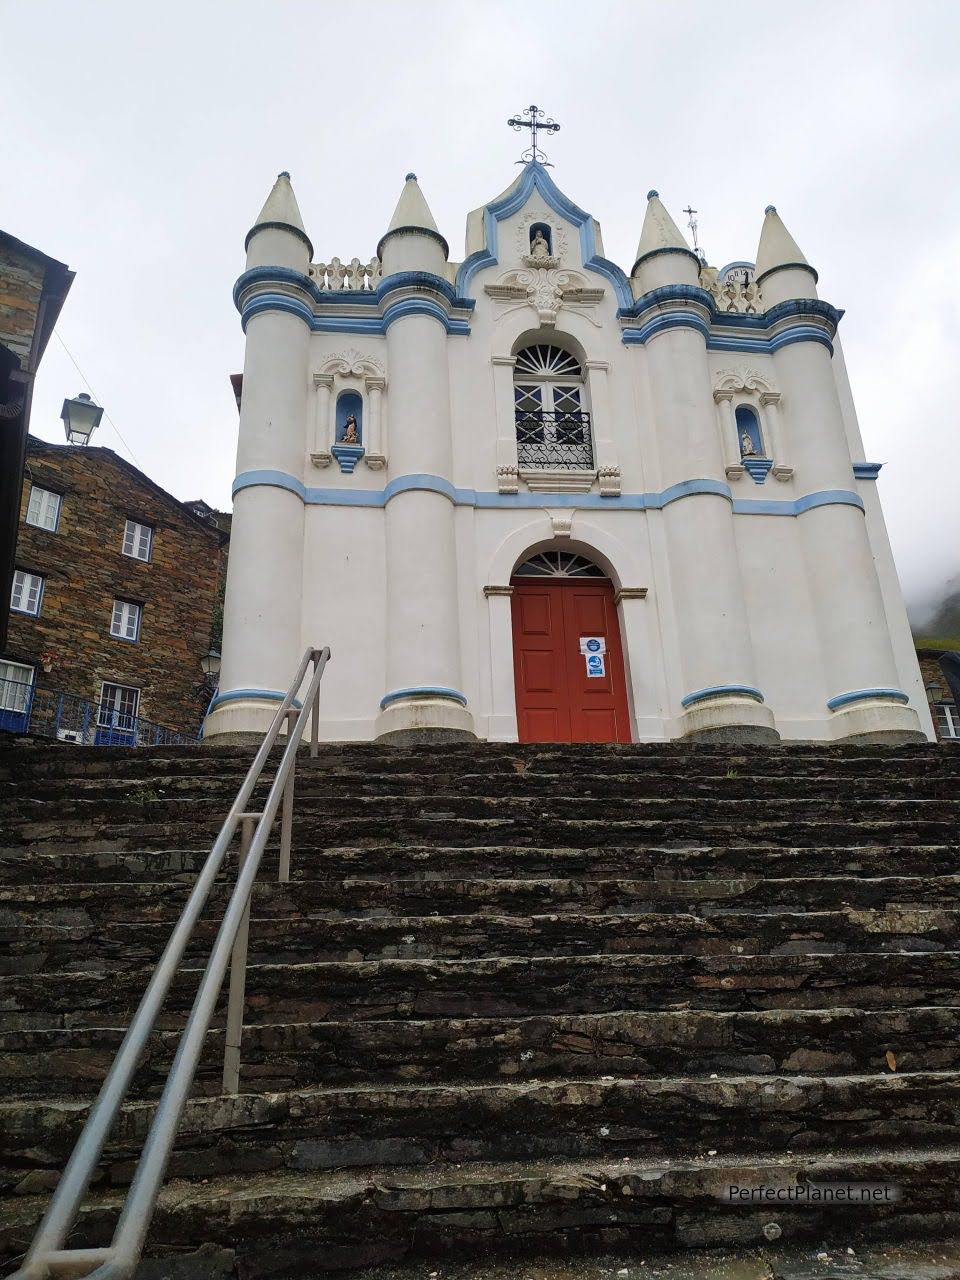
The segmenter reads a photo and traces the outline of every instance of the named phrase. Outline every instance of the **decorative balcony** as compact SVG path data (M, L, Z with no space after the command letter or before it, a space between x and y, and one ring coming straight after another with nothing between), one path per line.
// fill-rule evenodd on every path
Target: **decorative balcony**
M516 428L518 464L521 471L583 471L594 472L595 466L589 412L574 412L518 411L516 415Z

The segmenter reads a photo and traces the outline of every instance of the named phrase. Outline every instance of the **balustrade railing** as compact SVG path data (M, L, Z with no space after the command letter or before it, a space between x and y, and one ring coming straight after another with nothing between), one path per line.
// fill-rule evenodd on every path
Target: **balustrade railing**
M108 703L96 704L66 692L39 688L24 682L0 679L0 730L51 738L83 745L145 746L189 744L196 741L196 734L175 729L133 714L125 713Z
M368 263L363 263L356 257L345 265L338 257L334 257L327 263L320 262L312 264L309 269L309 275L319 289L326 291L354 291L371 292L375 290L382 276L380 260L374 256Z
M516 414L516 432L519 467L531 469L590 470L595 466L589 412L564 413L534 411Z

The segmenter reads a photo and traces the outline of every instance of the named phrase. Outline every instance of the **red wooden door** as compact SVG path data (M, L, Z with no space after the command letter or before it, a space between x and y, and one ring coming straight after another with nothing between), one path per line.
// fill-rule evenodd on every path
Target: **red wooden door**
M520 742L627 742L631 740L620 634L612 584L608 580L587 582L570 579L515 578L512 607L515 677L519 738ZM586 658L580 649L580 638L593 636L605 639L604 675L588 676Z

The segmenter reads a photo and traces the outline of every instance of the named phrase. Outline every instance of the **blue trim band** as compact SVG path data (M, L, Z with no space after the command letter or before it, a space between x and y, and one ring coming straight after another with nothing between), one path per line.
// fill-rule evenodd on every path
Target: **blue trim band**
M828 709L832 711L853 703L867 700L880 699L891 700L905 704L909 702L908 695L902 691L894 688L875 688L852 691L838 695L827 702Z
M884 463L858 462L853 462L853 471L855 478L865 480L876 480Z
M278 702L282 702L287 694L279 691L254 688L240 688L217 694L211 702L209 710L211 711L221 704L234 700L251 699ZM302 704L296 697L291 704L298 709L302 708Z
M470 311L475 307L475 300L461 296L445 279L427 272L410 271L395 273L381 280L374 291L340 290L321 290L309 276L290 268L266 266L250 269L241 275L234 286L233 299L241 315L243 331L252 317L265 312L287 312L305 321L312 331L383 335L395 320L414 314L431 316L443 325L448 333L463 337L469 333L469 322L463 318L450 318L449 308ZM368 315L336 315L328 313L331 303L335 310L347 305L376 313ZM301 295L259 288L249 296L251 288L271 285L292 285ZM417 295L388 301L391 295L404 290L415 290ZM316 306L323 307L323 314L316 314Z
M244 271L234 284L233 299L236 309L241 310L240 296L251 286L259 284L290 284L304 291L319 305L325 303L376 306L390 293L405 289L436 292L456 307L473 310L476 300L461 295L446 279L428 272L408 271L394 273L381 279L374 291L343 290L323 290L307 275L294 269L278 266L262 266Z
M484 509L537 509L564 507L586 510L661 510L674 502L690 496L717 496L731 502L733 513L739 515L798 516L809 510L828 505L847 505L864 512L864 502L856 492L842 490L829 490L804 496L794 501L732 498L730 487L723 482L710 479L696 479L675 484L662 491L608 497L597 494L530 493L504 494L457 487L444 478L428 474L411 474L391 480L382 490L308 487L291 475L280 471L263 469L248 471L237 476L231 489L234 496L245 489L264 486L282 489L295 495L307 505L352 506L367 508L383 508L391 499L404 492L423 491L439 494L455 505Z
M726 696L744 696L761 703L765 702L762 693L757 689L751 686L736 684L707 687L693 692L681 698L681 705L685 708L704 700Z
M759 314L726 313L718 310L715 300L708 291L694 285L672 284L653 289L619 311L622 321L639 320L639 325L626 324L621 335L624 345L642 345L661 332L674 327L692 328L703 335L710 350L762 354L769 354L796 342L816 341L833 351L831 339L843 315L842 311L819 299L797 299L784 301ZM771 335L768 331L778 325L783 326ZM818 318L821 324L810 323Z
M429 298L411 297L388 304L381 316L319 316L303 301L287 294L259 293L242 307L241 324L245 333L250 319L263 312L287 312L305 321L313 332L331 332L380 335L385 334L392 323L409 315L426 315L438 321L449 335L464 336L469 334L469 324L466 320L450 318L442 306Z
M463 707L467 707L467 699L465 695L451 688L426 686L419 686L395 690L384 695L380 702L381 711L394 702L408 698L423 698L427 697L440 698L457 702Z

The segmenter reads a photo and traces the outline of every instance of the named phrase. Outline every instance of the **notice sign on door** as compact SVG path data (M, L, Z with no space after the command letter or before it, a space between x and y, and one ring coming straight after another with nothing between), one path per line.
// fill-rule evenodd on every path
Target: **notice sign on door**
M605 661L604 657L606 646L604 637L588 636L581 636L580 641L580 651L584 656L586 664L586 671L588 678L601 678L605 676Z

